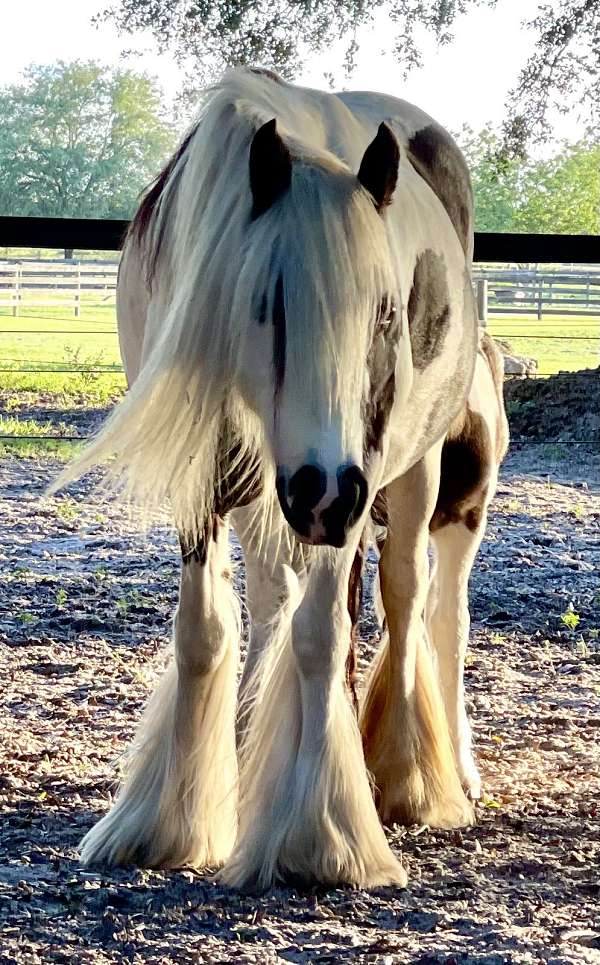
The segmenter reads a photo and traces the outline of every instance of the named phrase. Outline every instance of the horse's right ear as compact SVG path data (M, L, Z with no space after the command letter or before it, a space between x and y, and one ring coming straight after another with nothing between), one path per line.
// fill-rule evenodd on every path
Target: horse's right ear
M397 181L400 157L400 150L397 139L389 126L385 123L380 123L376 137L367 148L363 157L358 174L358 180L372 195L376 207L379 212L391 203Z
M251 144L249 162L250 184L253 199L252 218L255 219L265 212L291 186L292 162L291 155L276 129L276 120L272 119L260 127L255 133Z

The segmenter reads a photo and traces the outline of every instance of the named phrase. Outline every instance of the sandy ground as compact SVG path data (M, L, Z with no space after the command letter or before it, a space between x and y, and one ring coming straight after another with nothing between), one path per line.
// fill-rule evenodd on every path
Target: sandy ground
M166 521L144 536L127 512L84 482L57 499L42 496L54 467L32 461L0 462L0 712L2 727L0 783L0 963L75 962L358 962L473 963L600 962L600 666L598 562L600 558L600 492L597 471L581 448L530 445L512 453L504 467L486 539L475 567L472 582L473 634L467 672L468 695L486 793L474 827L460 832L433 832L426 828L391 828L388 836L409 870L407 891L277 890L262 896L238 896L196 872L84 871L77 860L77 842L108 804L122 754L157 674L164 665L177 584L178 558L176 539ZM363 658L372 651L372 618L367 605L363 626Z

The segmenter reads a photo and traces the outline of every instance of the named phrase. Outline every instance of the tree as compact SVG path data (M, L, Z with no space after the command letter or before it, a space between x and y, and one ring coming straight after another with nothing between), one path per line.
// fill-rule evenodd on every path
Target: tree
M559 145L550 156L541 159L501 156L502 135L488 127L476 134L466 126L456 136L468 163L474 188L476 229L482 231L591 234L600 233L600 145L589 139Z
M127 70L108 70L95 62L77 62L28 67L21 84L5 88L1 93L0 132L0 210L2 214L71 217L128 217L133 213L139 192L152 178L172 148L175 134L163 114L160 90L150 77Z
M572 144L566 144L551 158L526 167L522 176L521 197L514 216L514 230L525 232L589 234L600 234L600 145L584 140Z
M520 193L519 182L523 163L520 159L510 158L498 158L501 146L501 138L489 125L477 134L466 126L455 136L465 156L471 176L475 201L476 229L481 231L508 232L514 230L515 211Z
M113 20L121 31L129 33L150 29L161 48L171 50L180 60L191 60L202 82L226 65L260 64L292 77L306 55L327 49L338 39L346 39L346 64L350 70L357 56L357 29L373 22L376 13L383 10L390 19L390 44L406 70L420 63L419 31L431 32L442 45L452 40L452 28L457 16L483 4L494 7L496 0L369 0L243 0L119 0L103 17ZM537 17L529 24L538 32L533 53L525 65L511 97L503 144L505 153L524 153L529 139L544 140L548 135L547 113L553 106L564 110L579 104L591 124L600 120L600 0L559 0L551 5L541 6Z
M547 140L550 128L549 115L552 109L565 113L575 110L587 121L590 137L596 136L600 123L600 0L560 0L553 5L540 6L538 16L528 25L536 30L537 36L533 51L520 74L517 85L509 97L507 119L504 126L504 150L506 154L525 154L530 140L541 142Z

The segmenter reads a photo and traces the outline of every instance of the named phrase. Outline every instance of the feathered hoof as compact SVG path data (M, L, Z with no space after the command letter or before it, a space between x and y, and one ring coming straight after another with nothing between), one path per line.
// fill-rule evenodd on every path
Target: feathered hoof
M200 869L220 867L228 858L232 848L234 836L222 834L220 841L208 842L205 837L195 841L185 836L166 838L158 829L129 826L113 812L109 812L84 837L80 846L81 863L86 866L99 865L111 867L120 866L134 866L148 868L178 868L186 866Z
M392 824L410 825L417 824L442 829L454 829L471 826L475 823L473 806L462 791L451 799L441 800L434 803L430 801L416 802L397 798L386 801L384 806L380 806L379 811L383 824L388 826Z
M348 886L367 890L384 887L406 888L408 879L407 872L390 850L389 859L380 864L367 867L355 862L343 865L325 860L315 862L311 870L303 862L301 867L279 861L273 868L263 865L258 867L251 865L239 855L234 854L231 859L217 875L217 880L228 886L244 892L261 893L275 886L287 885L305 889L318 884L330 887Z

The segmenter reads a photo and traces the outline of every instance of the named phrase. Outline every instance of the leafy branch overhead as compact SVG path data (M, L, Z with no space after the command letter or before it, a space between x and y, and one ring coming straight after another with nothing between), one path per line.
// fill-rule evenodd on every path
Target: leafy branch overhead
M182 62L192 64L195 76L202 84L228 65L257 64L275 69L291 79L308 55L327 50L338 40L345 42L345 67L350 75L358 57L358 29L372 25L377 15L389 17L388 47L406 72L421 62L419 39L425 30L441 44L449 43L457 17L479 6L495 7L497 0L257 0L255 0L116 0L116 5L100 16L113 21L122 32L132 34L149 29L161 49L170 51ZM543 140L548 133L546 119L550 108L571 109L577 105L591 124L600 120L600 3L596 0L560 0L552 5L540 6L538 15L531 23L538 37L510 98L505 143L512 153L523 151L529 139Z

